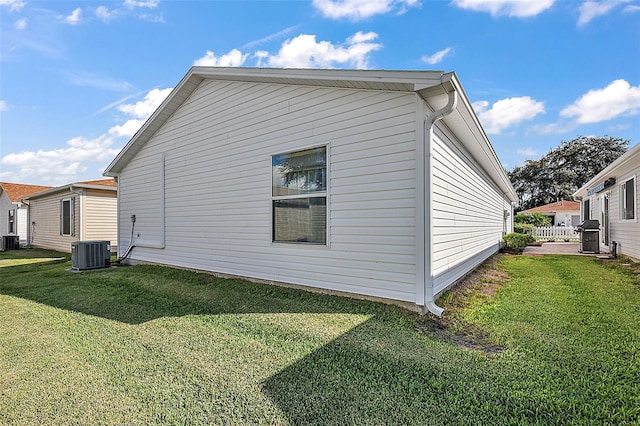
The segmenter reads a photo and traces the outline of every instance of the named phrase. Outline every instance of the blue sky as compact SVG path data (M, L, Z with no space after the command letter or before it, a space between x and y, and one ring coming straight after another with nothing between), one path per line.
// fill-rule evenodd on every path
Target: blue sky
M565 1L547 0L320 0L298 1L188 1L138 0L112 1L40 1L0 0L0 181L52 185L102 178L102 171L192 65L430 70L456 71L504 167L510 169L528 159L536 159L562 142L581 135L612 136L631 140L632 146L640 142L640 0Z

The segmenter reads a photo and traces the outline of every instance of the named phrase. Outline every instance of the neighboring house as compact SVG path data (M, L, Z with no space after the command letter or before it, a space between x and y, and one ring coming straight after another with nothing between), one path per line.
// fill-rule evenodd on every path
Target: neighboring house
M638 180L640 176L640 144L637 144L623 155L613 162L572 195L582 200L582 219L597 219L600 223L600 243L602 247L609 247L615 240L618 253L640 260L640 224L639 220L640 208L640 184Z
M112 178L74 183L50 189L26 197L29 203L29 220L31 224L29 232L29 244L34 247L50 249L66 252L71 252L71 245L73 241L103 240L110 241L113 252L117 249L117 186Z
M0 235L15 235L19 236L21 246L27 244L28 224L28 205L21 201L22 198L34 193L40 192L52 188L48 186L34 185L4 182L0 182Z
M193 67L107 168L104 175L118 178L120 241L132 239L131 262L153 262L393 300L441 314L434 298L500 248L502 235L512 231L512 205L518 198L454 72L225 68ZM122 243L119 251L122 256L129 245Z
M575 227L581 223L580 210L580 203L572 201L563 200L551 203L541 206L521 211L517 214L541 213L550 218L552 226L570 226Z

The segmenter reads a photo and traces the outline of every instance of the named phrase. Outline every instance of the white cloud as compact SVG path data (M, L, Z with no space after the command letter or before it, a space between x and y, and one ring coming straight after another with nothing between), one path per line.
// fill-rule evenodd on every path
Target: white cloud
M248 57L248 54L244 54L236 49L234 49L218 58L213 51L207 51L204 56L194 61L193 66L206 66L229 67L233 67L242 66Z
M128 115L137 119L146 120L155 111L171 92L174 88L158 89L156 88L149 91L142 100L132 104L122 104L118 106L118 110Z
M22 9L26 4L26 2L19 0L0 0L0 6L7 6L11 12L18 11Z
M595 123L612 119L622 115L636 115L640 109L640 86L632 86L626 81L621 78L612 82L606 87L602 89L594 89L589 91L578 99L572 104L563 109L560 114L563 117L575 117L576 121L581 124L590 123Z
M80 19L81 13L82 12L81 8L77 8L72 11L70 15L66 16L58 16L59 19L63 22L70 25L77 25L80 23Z
M110 21L113 17L113 14L107 7L103 6L99 6L95 11L95 15L101 20L106 23Z
M536 101L528 96L523 97L509 98L500 100L496 102L489 108L489 103L486 101L475 102L473 106L483 126L488 134L500 134L502 130L518 124L524 121L532 119L537 115L545 112L544 103Z
M277 54L271 55L264 52L259 52L255 55L260 59L258 66L262 66L264 62L273 67L298 68L334 68L340 66L347 66L361 68L368 68L369 54L380 49L383 45L372 42L379 36L375 33L371 32L366 33L358 32L346 40L344 44L335 45L327 41L316 42L316 36L303 34L293 39L285 41Z
M540 153L536 150L530 147L526 147L528 148L521 148L516 150L516 153L521 156L528 157L536 157L540 155Z
M420 2L417 0L313 0L313 6L321 12L326 17L333 19L339 19L344 18L356 21L365 19L376 15L389 13L395 11L399 14L405 13L408 7L419 6Z
M78 71L64 73L71 83L75 85L82 86L93 87L105 90L116 91L128 91L134 88L129 82L116 80L112 78L99 75L88 72L78 70Z
M616 0L594 1L590 0L580 4L579 11L580 15L578 21L579 26L585 25L595 18L599 16L605 15L618 5L627 3L631 0Z
M152 9L157 7L159 3L159 0L146 0L142 1L134 0L125 0L124 5L129 8L143 7L146 8Z
M129 138L133 136L173 90L171 87L164 89L153 89L148 92L142 100L131 104L125 104L123 103L118 106L118 110L124 113L131 118L121 125L117 125L109 129L108 134L115 137L127 137Z
M453 48L449 47L446 48L435 53L430 56L424 56L420 59L426 63L432 65L436 64L440 62L444 59L444 57L453 52Z
M112 136L117 137L126 137L131 138L142 126L146 120L130 119L121 125L117 125L109 129L108 133Z
M7 104L4 100L0 100L0 111L7 111L9 109Z
M89 139L81 136L70 139L63 148L49 150L27 151L8 154L0 161L3 165L15 168L17 172L9 171L3 172L3 176L16 180L27 181L36 181L56 185L60 185L76 181L81 174L91 169L97 172L105 167L104 163L112 160L121 149L113 146L122 137L130 137L137 132L142 125L168 95L172 89L151 89L142 100L131 104L122 104L117 108L129 118L121 125L114 126L105 133L93 139Z
M460 8L481 12L487 12L494 16L506 16L522 18L535 16L550 8L554 4L555 0L453 0L453 4Z
M114 140L106 134L94 139L87 139L80 137L69 140L66 147L47 151L40 150L36 151L28 151L6 155L0 162L4 165L17 168L18 172L12 174L22 180L36 181L58 185L72 182L82 173L88 170L87 164L93 162L105 162L115 157L120 150L112 148Z
M27 18L21 18L14 23L14 27L18 30L23 30L26 28L27 24Z

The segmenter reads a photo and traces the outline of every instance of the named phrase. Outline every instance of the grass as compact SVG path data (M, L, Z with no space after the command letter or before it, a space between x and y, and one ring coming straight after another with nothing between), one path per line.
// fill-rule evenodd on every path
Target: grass
M499 256L468 284L440 299L447 309L445 321L435 321L390 306L154 266L124 267L70 274L70 261L21 264L20 258L55 259L62 255L30 249L0 254L0 322L0 424L592 424L640 424L640 279L634 272L581 256Z

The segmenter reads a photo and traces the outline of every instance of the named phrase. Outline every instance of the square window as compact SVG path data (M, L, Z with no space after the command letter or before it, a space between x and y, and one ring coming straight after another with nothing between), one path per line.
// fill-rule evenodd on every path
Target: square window
M635 177L634 177L624 182L620 187L620 211L622 220L632 220L636 218L635 205Z
M295 152L276 155L272 156L272 210L273 225L272 241L277 242L319 244L326 244L327 222L327 147L319 147Z

